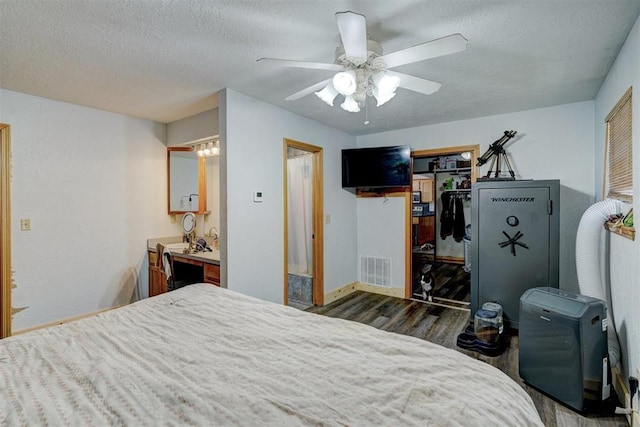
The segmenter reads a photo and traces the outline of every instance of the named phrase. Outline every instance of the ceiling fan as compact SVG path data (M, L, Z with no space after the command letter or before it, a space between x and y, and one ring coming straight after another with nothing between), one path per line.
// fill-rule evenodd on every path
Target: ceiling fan
M466 49L467 40L460 34L454 34L385 55L379 42L367 38L366 19L364 15L348 11L335 13L339 33L342 43L336 50L336 58L334 64L267 58L260 58L257 62L268 63L289 67L325 70L337 72L334 76L299 91L285 98L289 102L314 93L331 107L338 93L345 97L341 107L346 111L357 112L365 106L367 96L374 96L379 107L395 96L395 91L399 87L427 95L434 93L440 89L440 83L388 70L403 65L458 52Z

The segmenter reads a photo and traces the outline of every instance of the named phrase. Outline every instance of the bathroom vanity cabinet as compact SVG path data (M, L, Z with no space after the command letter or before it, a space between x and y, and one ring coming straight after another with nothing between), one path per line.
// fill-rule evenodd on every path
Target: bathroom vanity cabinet
M216 286L220 286L220 268L218 260L213 259L211 252L202 254L198 253L194 254L188 254L172 253L171 260L173 264L173 270L180 281L181 271L189 271L190 278L202 282L211 284ZM149 297L167 292L167 284L166 276L163 270L156 265L158 255L156 251L151 249L148 251L149 257Z

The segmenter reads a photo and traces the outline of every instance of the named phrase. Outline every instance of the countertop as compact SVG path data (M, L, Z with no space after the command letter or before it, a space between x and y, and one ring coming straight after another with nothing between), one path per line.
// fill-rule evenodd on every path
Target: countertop
M180 257L197 261L201 261L206 263L220 265L220 251L214 248L213 251L208 251L192 253L183 253L183 249L187 247L187 244L182 242L182 236L164 238L148 239L148 250L155 252L157 243L162 243L168 251L170 251L174 257Z

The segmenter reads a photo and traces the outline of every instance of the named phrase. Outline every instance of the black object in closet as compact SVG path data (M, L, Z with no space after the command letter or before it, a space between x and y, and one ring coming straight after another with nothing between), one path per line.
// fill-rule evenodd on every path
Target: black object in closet
M446 239L446 237L452 235L457 242L461 242L465 234L465 228L466 224L464 214L463 199L469 198L469 193L444 192L441 196L442 202L442 210L440 220L441 225L440 234L441 239Z
M455 196L454 199L455 209L453 223L453 237L456 242L461 242L465 234L465 225L464 208L462 198Z
M454 208L452 194L447 192L443 192L441 196L442 202L442 209L440 219L441 226L440 231L440 236L442 240L446 239L446 237L451 235L453 230L453 212Z

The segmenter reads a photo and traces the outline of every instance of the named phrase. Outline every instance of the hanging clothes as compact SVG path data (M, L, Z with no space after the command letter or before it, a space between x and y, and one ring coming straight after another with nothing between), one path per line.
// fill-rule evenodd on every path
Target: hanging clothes
M464 214L464 209L462 197L454 197L455 203L455 209L453 223L453 237L456 242L461 242L465 234L465 226L466 226Z
M442 211L440 217L440 237L444 240L448 236L452 235L453 225L453 200L450 193L443 192L441 196L442 206Z

